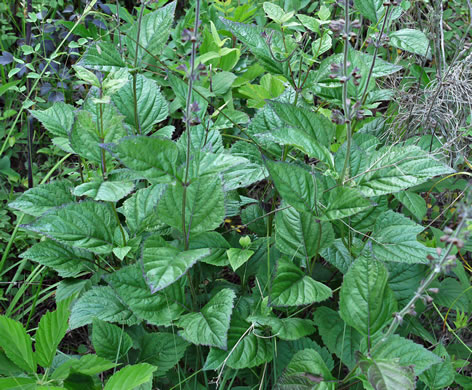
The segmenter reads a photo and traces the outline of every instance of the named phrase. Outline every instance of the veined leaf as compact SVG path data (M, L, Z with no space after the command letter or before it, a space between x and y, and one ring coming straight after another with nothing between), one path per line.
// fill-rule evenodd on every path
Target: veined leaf
M137 55L138 61L144 65L153 61L153 56L159 56L169 36L174 17L175 8L177 2L174 1L165 6L160 8L153 12L144 15L140 24L135 22L129 29L127 33L126 42L131 58L134 59L136 54L136 44L139 36L138 52Z
M52 312L47 312L41 319L35 337L35 354L36 360L41 367L46 368L52 366L53 359L56 354L56 350L59 344L65 335L68 327L68 321L70 313L67 306L64 302L58 304L56 310Z
M27 214L35 216L39 216L52 208L60 206L64 204L74 202L76 198L71 194L72 186L71 182L65 181L55 181L39 185L28 190L23 193L13 202L9 203L9 207L19 210Z
M384 325L390 321L392 313L396 310L397 305L392 292L387 284L388 278L388 274L384 265L379 261L372 257L366 257L365 255L358 258L352 265L346 274L341 288L340 297L340 313L341 317L346 323L365 335L373 335L384 327Z
M409 191L401 191L393 195L415 216L418 221L422 221L427 212L427 207L425 199L416 193Z
M93 264L93 254L90 252L82 249L69 247L52 240L45 240L35 244L19 256L25 258L46 266L54 270L63 278L74 277L83 272L91 272L96 268Z
M227 350L227 335L230 324L230 320L233 307L233 303L236 296L235 292L230 289L223 289L213 296L207 304L203 307L199 313L192 313L182 316L177 322L177 326L184 328L180 333L183 338L197 345L212 346Z
M328 262L334 266L340 271L344 274L347 272L353 261L353 259L349 251L345 246L341 239L337 238L330 247L324 249L321 253L322 257Z
M359 189L363 194L369 197L398 192L402 190L422 183L435 176L440 175L453 173L455 171L437 160L417 146L410 145L404 146L384 147L373 153L367 171L355 179Z
M248 317L248 321L254 322L260 325L266 326L270 326L272 330L272 334L283 340L296 340L314 333L315 329L311 320L299 318L280 318L273 316L267 316L259 315L257 316L252 316Z
M312 257L316 256L321 250L330 246L334 240L334 233L330 222L321 221L310 213L306 212L300 212L293 208L288 208L277 213L275 221L276 227L276 238L275 242L278 249L285 254L291 257L301 257L308 263Z
M171 141L152 137L140 136L126 137L116 144L103 146L108 150L127 167L154 183L169 183L176 180L176 174L179 164L183 162L178 149L175 143Z
M401 214L388 210L378 218L372 233L372 250L377 259L384 261L392 261L406 263L426 263L430 262L425 258L429 254L435 254L434 250L425 246L416 240L416 236L423 231L422 227Z
M228 264L229 262L228 256L226 255L226 251L231 248L231 247L227 240L220 234L214 231L210 232L206 232L191 236L189 245L189 249L201 249L206 248L210 251L209 255L199 260L200 261L209 264L219 266L223 266Z
M132 127L136 133L140 132L145 135L150 132L155 124L164 120L168 115L168 105L165 99L161 93L157 84L153 81L141 75L137 75L136 84L136 89L139 129L136 129L136 125L134 108L134 104L129 104L134 101L134 95L133 82L130 81L116 93L112 95L112 101L120 112L125 118L125 123Z
M369 382L373 387L374 389L383 390L396 390L398 389L411 390L415 389L415 378L412 367L401 367L395 360L376 360L364 360L359 363L362 370L367 376Z
M68 378L70 374L81 374L89 376L95 375L112 368L116 367L116 364L98 356L94 354L88 354L82 356L78 359L74 358L70 358L54 370L50 377L51 379L60 380L64 380Z
M354 0L354 4L356 9L364 16L370 20L373 24L377 24L380 20L385 11L385 7L383 5L383 0Z
M118 227L116 217L110 204L87 201L79 203L71 203L61 208L54 209L40 217L30 224L20 226L26 229L37 232L41 234L66 243L74 247L88 249L95 253L102 254L111 252L114 245L114 237L115 231Z
M132 390L141 385L147 382L152 381L152 376L153 372L157 370L157 367L151 365L146 363L138 363L140 364L126 366L109 378L103 390Z
M431 53L430 43L427 37L423 32L419 30L411 29L406 28L389 33L390 41L390 45L396 48L403 50L426 57L430 57Z
M129 351L133 344L130 336L126 333L124 329L110 323L94 318L93 320L92 343L97 354L102 357L112 361L119 360Z
M318 184L315 180L315 177L302 167L296 165L283 162L274 162L266 159L266 163L277 190L285 201L299 211L303 211L314 212L316 201L322 194L322 189L318 188Z
M270 306L293 306L306 305L325 300L332 296L332 292L330 288L323 284L314 280L308 276L297 266L285 258L281 258L278 264L277 273L272 285L272 289L270 299Z
M317 309L314 314L314 324L318 327L318 331L324 343L331 353L334 353L347 367L351 369L355 366L357 361L356 352L360 350L361 342L364 338L359 332L344 322L340 317L338 313L331 309L323 306Z
M228 255L229 262L233 270L234 271L235 271L250 259L250 258L254 253L254 251L247 249L235 248L231 248L226 251L227 257Z
M170 285L184 275L187 270L191 267L200 259L210 254L209 249L195 249L182 252L176 248L166 245L164 241L158 236L154 236L147 239L144 245L143 252L143 262L145 275L147 280L151 287L152 292L156 292Z
M452 364L451 359L445 348L442 344L440 344L432 351L444 360L439 363L434 365L429 369L421 374L420 378L426 385L432 389L444 389L451 385L454 382L455 370Z
M186 193L185 211L185 231L188 233L198 233L212 230L217 228L223 222L225 214L224 205L224 197L221 182L218 177L206 176L194 180L188 185ZM173 185L168 186L158 205L158 212L161 220L165 223L177 229L182 232L182 213L184 190L183 186L180 182Z
M354 188L344 187L336 187L330 191L326 209L324 211L322 219L333 220L345 218L358 213L372 207L372 203L367 198L363 197L359 191Z
M77 65L81 66L85 68L108 72L114 70L125 67L126 65L116 47L113 43L100 41L95 43L90 44L86 51Z
M116 202L120 200L127 195L134 189L134 184L131 182L119 181L105 181L102 180L98 181L93 181L86 183L84 183L76 187L73 192L75 196L87 196L97 201L101 201Z
M54 136L67 138L74 121L74 107L68 104L61 102L55 102L52 106L45 110L31 110L31 114Z
M2 335L0 338L0 347L2 348L9 359L20 368L26 372L32 374L36 374L36 362L33 354L32 345L32 340L20 322L16 321L3 315L0 318L0 334Z

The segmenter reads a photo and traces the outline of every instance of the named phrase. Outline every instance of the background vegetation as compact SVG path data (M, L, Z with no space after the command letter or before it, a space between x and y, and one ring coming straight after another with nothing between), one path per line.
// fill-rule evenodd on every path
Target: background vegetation
M27 1L1 2L0 111L0 389L421 389L472 388L470 361L472 357L471 308L472 198L469 181L471 174L472 102L471 1L391 0L316 1L300 0L125 1Z

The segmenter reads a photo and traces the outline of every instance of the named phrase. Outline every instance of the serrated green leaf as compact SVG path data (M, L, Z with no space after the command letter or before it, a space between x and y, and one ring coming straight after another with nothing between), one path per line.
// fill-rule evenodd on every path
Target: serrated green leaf
M194 180L187 186L185 208L185 232L193 234L213 230L217 228L223 222L225 214L224 203L224 197L221 182L218 177L206 176ZM182 232L182 213L184 190L184 186L180 183L168 186L158 205L158 212L160 217L163 222L177 229Z
M389 42L391 46L403 50L426 57L430 57L431 53L430 43L426 35L422 31L413 29L406 28L389 33L390 40Z
M117 202L130 193L134 189L134 185L132 182L118 181L105 181L101 180L99 181L93 181L79 185L73 190L73 194L77 196L86 196L98 201Z
M173 320L177 319L184 310L184 304L185 300L183 288L180 283L175 283L167 288L156 293L153 293L144 278L143 273L140 267L136 265L125 267L108 276L107 280L121 301L140 319L154 325L161 325L166 326L170 325Z
M283 340L291 341L296 340L314 333L315 329L311 320L299 318L279 318L272 316L264 316L260 315L258 316L251 316L246 320L265 326L270 326L272 330L272 334Z
M239 313L233 313L230 328L228 332L228 340L227 351L212 347L209 353L205 364L204 369L209 370L217 370L223 363L226 359L226 366L234 369L251 368L271 361L273 357L273 347L271 341L264 338L259 337L254 334L251 324L244 320Z
M125 29L128 28L126 41L131 59L135 59L136 51L136 44L139 40L137 55L138 63L145 65L155 61L152 57L159 57L164 46L167 41L173 23L176 1L174 1L160 8L153 12L144 15L140 24L134 22L130 27L126 26Z
M157 370L157 367L151 365L146 363L141 363L134 365L129 365L123 368L119 371L114 374L107 382L103 390L132 390L141 385L152 380L152 376L153 372Z
M146 362L157 367L157 369L154 373L154 376L162 376L169 370L177 364L184 355L189 343L176 334L175 333L157 332L151 333L143 333L134 338L136 343L135 348L140 352L135 362Z
M440 358L432 352L428 350L421 345L397 335L393 335L383 342L381 348L375 349L375 352L372 357L375 360L389 360L393 361L397 360L398 364L402 366L413 366L415 375L419 375L433 365L441 362Z
M6 378L0 378L0 389L17 390L35 390L38 388L36 382L36 378L15 377L14 376Z
M324 259L335 267L344 274L347 272L353 261L353 259L349 251L345 246L341 239L339 238L333 241L331 246L322 250L321 254Z
M131 338L124 330L124 329L96 318L93 319L92 342L93 346L97 354L98 355L109 360L114 361L120 360L129 350L133 344Z
M157 204L163 193L166 188L164 184L155 184L147 188L139 190L128 199L123 202L123 206L117 210L126 217L127 228L129 228L132 233L137 234L155 228L160 222L157 212Z
M415 383L415 376L411 367L403 367L393 360L378 360L376 359L367 361L365 360L360 362L360 366L362 370L366 375L370 384L372 385L374 389L383 390L396 390L400 389L408 390L412 390L416 388Z
M175 181L178 167L183 160L175 143L171 141L152 137L140 136L123 138L119 143L104 146L108 150L126 166L153 183L169 183Z
M247 249L235 248L231 248L226 251L226 253L230 264L233 270L234 271L235 271L249 260L254 253L254 251Z
M363 194L370 197L397 192L422 183L435 176L440 175L453 173L455 171L414 145L404 146L399 145L394 147L387 146L380 149L372 154L369 164L365 173L359 175L355 180L359 187L358 188Z
M45 183L26 191L22 194L13 202L9 203L9 207L19 210L27 214L35 216L39 216L54 207L60 206L64 204L74 202L75 199L71 192L73 186L70 182L58 180L49 183Z
M54 270L63 278L74 277L83 272L91 272L96 268L93 264L93 253L77 248L68 247L52 240L45 240L35 244L25 252L20 255L21 258L25 258L46 266Z
M0 338L0 346L4 351L7 356L13 363L26 372L32 374L36 374L36 362L33 354L32 345L32 341L21 323L17 321L2 315L0 318L0 334L2 335Z
M394 194L395 198L399 200L416 218L420 222L422 221L427 212L427 207L425 199L419 195L411 191L402 191Z
M80 374L88 376L92 376L113 368L116 367L116 364L94 354L88 354L80 357L79 359L75 358L70 358L54 370L50 377L51 379L60 380L65 380L72 374Z
M30 110L31 114L54 136L67 138L74 121L74 107L62 102L55 102L52 106L45 110Z
M165 99L161 93L157 84L152 80L141 75L137 75L136 84L136 92L139 129L136 128L134 105L129 103L134 101L134 89L132 80L112 95L112 101L123 116L124 114L124 122L133 128L135 133L146 134L153 130L153 125L166 119L168 115L168 105Z
M88 249L95 253L101 254L110 253L114 245L114 234L118 226L117 220L111 205L107 203L101 203L89 201L85 201L80 203L71 203L61 208L54 209L40 217L30 224L26 225L21 225L24 229L33 231L49 237L66 243L74 247Z
M426 371L421 374L419 378L428 386L432 389L444 389L451 385L454 381L455 371L451 361L451 359L445 348L441 343L433 351L436 355L443 359L443 361L439 363L434 365Z
M280 390L299 389L312 389L317 388L325 381L334 379L319 353L313 349L305 349L295 354L275 386L274 389ZM333 383L324 383L324 389L335 389L335 384Z
M67 304L63 302L57 305L57 309L52 312L48 312L41 317L35 336L35 355L37 363L43 368L47 368L52 365L54 356L56 355L56 350L59 344L65 335L68 327L68 321L70 313Z
M183 276L187 270L191 267L200 259L209 255L210 251L207 249L198 249L181 251L176 248L166 245L164 241L158 236L152 236L146 240L144 246L142 254L142 259L146 278L151 288L152 292L158 291L170 285Z
M384 261L391 261L407 263L429 263L426 257L429 254L435 254L434 249L426 247L417 241L416 236L423 231L423 227L417 224L401 214L388 210L378 218L372 233L372 250L377 259Z
M299 211L315 212L316 199L320 197L322 190L319 188L314 176L309 172L300 166L283 162L274 162L266 159L266 163L277 190L285 201Z
M393 293L387 284L388 278L388 274L384 265L379 261L372 257L360 256L352 265L346 274L341 288L340 297L340 313L341 317L346 323L354 328L364 335L373 335L384 327L391 319L391 315L396 310L397 306Z
M103 105L110 108L104 109L103 120L103 132L97 128L97 122L91 113L85 110L79 111L69 136L71 146L75 153L99 165L102 163L102 155L103 151L100 146L103 143L115 142L127 135L127 133L123 125L121 116L113 115L113 109L111 105ZM108 164L110 157L105 154L105 160ZM98 135L103 134L103 138Z
M345 218L356 214L372 207L372 203L357 190L353 188L345 187L336 187L330 191L326 209L324 211L323 219L332 220Z
M344 323L337 312L327 307L319 307L314 314L314 322L323 341L324 345L342 361L347 367L351 369L356 365L357 361L356 352L360 350L361 341L365 340L363 336L353 328Z
M270 306L293 306L306 305L325 300L332 296L332 292L330 288L306 275L300 268L285 258L281 258L278 264L276 277L273 282L270 298Z
M93 318L95 317L104 321L115 322L122 324L132 325L138 322L136 317L124 303L119 298L113 289L108 286L95 287L85 293L76 301L71 310L71 314L69 322L70 329L74 329L92 323Z
M275 221L276 230L276 238L275 242L278 249L285 254L291 257L300 257L304 259L307 265L311 258L315 256L322 250L330 246L334 240L334 233L330 222L321 221L308 212L299 212L295 209L291 207L277 213Z
M236 296L235 292L230 289L223 289L213 296L207 304L203 307L199 313L192 313L182 316L177 322L177 326L184 328L179 333L182 337L193 344L211 346L226 350L227 348L227 335L230 324L231 314L233 310L233 303Z
M219 266L224 266L228 264L229 260L226 254L226 250L231 247L227 240L219 233L212 231L214 232L206 232L191 236L189 245L189 249L201 249L206 248L210 251L209 255L199 260L200 261L209 264Z
M426 278L427 267L419 264L410 264L391 262L386 262L385 264L389 273L389 285L393 292L400 306L406 304L414 295L420 285L422 280Z
M354 0L354 4L356 9L364 16L368 19L375 24L379 22L381 18L385 11L382 0Z
M108 72L116 69L125 67L126 65L117 49L116 45L110 42L105 42L101 41L90 44L81 59L81 60L76 64L85 68Z

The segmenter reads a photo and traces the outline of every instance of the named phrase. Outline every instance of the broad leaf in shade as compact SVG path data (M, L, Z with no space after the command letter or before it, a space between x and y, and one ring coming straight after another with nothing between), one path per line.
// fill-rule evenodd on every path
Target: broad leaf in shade
M65 380L72 374L81 374L87 376L95 375L113 368L117 366L117 364L93 354L88 354L80 357L79 359L75 358L70 358L63 363L58 367L54 371L49 378L56 380Z
M21 323L15 320L2 315L0 318L0 346L3 350L8 358L17 366L26 372L32 374L36 374L36 362L33 354L31 337L29 336Z
M129 351L133 344L131 337L127 334L123 328L96 318L93 318L92 343L97 355L112 361L119 360Z
M402 191L394 194L395 198L401 202L415 217L417 221L421 222L425 216L427 212L427 207L426 202L424 198L418 194L411 191Z
M86 196L98 201L117 202L127 195L134 189L134 185L132 182L122 181L105 181L101 180L99 181L93 181L79 185L74 189L73 194L77 196Z
M355 178L358 188L364 195L369 197L398 192L405 189L422 183L435 176L453 173L455 171L416 146L411 145L407 146L398 145L396 146L386 146L373 153L366 171Z
M151 381L153 377L153 372L157 370L157 367L146 363L138 363L140 364L126 366L116 373L109 378L103 390L132 390L139 386Z
M412 264L393 262L385 262L389 275L389 279L388 283L394 294L399 306L405 305L414 295L420 285L422 280L426 278L428 266L419 264ZM439 295L443 296L443 292Z
M35 336L35 357L38 364L44 368L50 367L56 354L56 350L59 344L65 335L68 327L68 321L70 313L67 304L64 302L58 304L56 310L52 312L48 312L41 317Z
M265 338L259 337L254 334L254 330L251 324L246 321L239 313L233 313L230 328L228 332L228 337L227 350L223 350L215 347L211 348L204 366L205 370L215 370L222 366L223 362L226 361L226 366L235 369L251 368L272 361L274 351L272 342Z
M322 382L334 379L331 374L323 359L317 351L313 349L303 349L305 350L298 351L292 358L290 362L282 374L274 388L277 390L304 389L308 390L318 388ZM334 390L336 384L332 383L325 383L323 389L327 389Z
M393 293L388 286L388 272L384 265L379 261L374 258L363 255L358 258L352 265L344 277L340 295L340 313L341 317L346 323L365 335L373 335L384 327L392 318L392 313L397 309L397 304L394 298Z
M135 22L130 26L124 26L127 31L125 41L128 47L129 53L132 59L135 59L136 53L136 46L139 37L137 56L138 62L144 66L149 63L155 61L152 57L161 55L161 52L169 36L174 18L175 7L177 2L175 1L165 6L160 8L155 11L145 14L139 24Z
M274 162L266 159L266 163L273 181L277 190L285 201L299 211L315 212L315 207L316 199L320 197L322 193L322 189L318 188L318 184L315 180L315 177L308 171L300 166L283 162Z
M376 24L380 21L382 16L383 16L385 7L383 5L383 0L354 0L354 4L356 9L364 16L369 19L372 23Z
M74 107L68 104L61 102L57 102L47 109L45 110L31 110L31 114L54 136L67 138L74 121Z
M430 42L426 35L422 31L413 29L406 28L389 33L390 40L389 42L391 46L412 53L420 55L428 58L431 54Z
M75 198L71 193L73 185L67 181L53 181L53 182L42 184L36 187L31 188L23 193L13 202L9 203L9 207L16 209L33 216L39 216L54 207L60 206L64 204L74 202Z
M151 333L144 333L132 336L135 343L134 348L139 352L135 362L146 362L158 367L153 376L162 376L169 370L177 364L184 355L187 348L190 344L175 333L159 332L155 332Z
M276 276L273 282L270 298L270 306L293 306L306 305L325 300L332 296L332 292L330 288L306 275L300 268L285 258L281 258L278 263L277 272Z
M207 304L203 307L199 313L192 313L182 316L177 322L177 326L184 328L179 333L182 337L193 344L211 346L226 350L227 348L227 335L230 324L231 315L233 310L233 303L236 296L235 292L230 289L223 289L214 295Z
M231 248L231 247L227 240L218 232L213 231L211 232L206 232L197 234L191 236L189 245L189 249L199 249L208 248L209 252L210 252L208 256L202 258L199 261L209 264L219 266L224 266L228 264L229 260L226 251Z
M108 72L116 69L125 67L126 65L117 49L116 45L110 42L105 42L101 41L90 44L81 59L81 60L76 64L85 68Z
M335 267L344 274L347 272L353 261L352 256L340 238L333 241L331 246L321 251L321 256L328 262Z
M115 230L119 227L111 204L105 203L101 203L90 201L85 201L80 203L71 203L61 208L54 209L38 218L30 224L26 225L21 225L24 229L33 231L68 244L74 247L88 249L95 253L100 254L109 253L113 250Z
M300 212L291 207L277 213L275 221L276 230L276 245L279 250L291 258L294 256L305 259L306 263L323 249L328 247L334 242L334 233L330 222L321 221L310 213L306 212ZM281 206L284 207L284 202Z
M234 271L235 271L249 260L254 253L254 251L247 249L235 248L231 248L226 251L227 257L228 255L229 262L233 270Z
M338 313L327 307L319 307L314 314L314 322L323 341L324 345L328 348L330 352L335 354L347 367L351 369L355 366L357 361L356 352L360 350L361 343L364 337L352 327L343 322Z
M168 112L168 105L165 99L161 93L157 84L152 80L137 74L136 85L137 107L139 128L137 130L135 117L134 104L129 104L134 101L134 93L133 82L130 81L116 93L112 95L112 100L119 111L124 117L124 122L133 128L135 133L147 134L152 130L153 125L166 119Z
M128 134L123 125L122 117L115 113L112 105L104 105L103 124L103 131L97 128L97 121L89 111L82 110L78 112L77 116L69 136L71 146L75 153L99 165L102 163L104 157L106 162L110 161L110 156L104 153L100 146L103 143L116 142ZM103 137L99 136L101 133Z
M431 389L444 389L451 385L454 382L455 370L450 357L444 346L440 344L432 351L443 360L439 363L434 365L430 368L421 374L419 378L423 382Z
M391 335L386 341L382 343L381 348L374 349L374 353L372 357L375 360L397 360L398 364L402 366L413 366L415 375L419 375L430 367L435 364L441 363L441 358L421 345L397 335Z
M82 295L75 303L72 307L69 323L70 329L74 329L92 323L93 318L97 318L106 321L129 325L136 324L138 321L136 317L132 312L122 301L113 289L109 286L100 286L93 288Z
M74 277L83 272L92 272L95 268L93 256L91 252L81 249L67 246L55 241L47 239L36 243L25 252L20 255L20 257L31 260L55 270L62 278Z
M161 326L169 326L173 320L177 319L184 310L185 297L182 284L178 282L154 294L146 282L140 267L133 265L121 269L109 275L107 279L115 294L133 313L137 317L141 320L154 325Z
M198 249L183 251L167 245L159 236L152 236L146 240L142 254L142 258L146 279L151 287L152 292L156 292L170 285L183 276L187 271L191 267L200 259L209 255L210 251L207 249Z
M137 234L154 228L159 225L160 221L157 212L157 204L159 200L164 192L165 188L165 184L155 184L143 189L138 190L128 199L124 201L122 207L118 209L126 218L127 227L129 228L131 232Z
M372 251L376 258L382 261L390 261L406 263L428 263L426 256L436 252L431 248L429 248L417 241L416 236L424 230L422 227L403 215L389 209L378 218L372 233Z
M262 315L250 316L247 320L263 326L269 326L272 330L272 334L276 336L280 339L289 341L296 340L314 333L315 329L312 321L307 319L297 318L279 318L274 316Z
M367 377L368 381L372 385L373 389L382 390L396 390L400 389L405 390L412 390L416 388L415 384L416 384L414 372L412 367L403 367L394 360L375 359L371 360L364 360L360 362L360 367Z
M360 193L357 189L346 187L336 187L329 192L327 207L324 211L323 219L332 220L345 218L358 213L372 207L372 203Z
M153 183L169 183L175 180L179 164L183 162L176 144L172 141L158 138L141 136L126 137L116 144L103 146L123 163L127 167Z
M222 224L225 216L224 197L221 181L218 177L210 176L206 176L194 180L187 186L185 208L185 232L193 234L213 230ZM168 186L158 205L158 212L161 220L165 223L177 229L182 232L182 212L184 192L184 187L180 182Z

